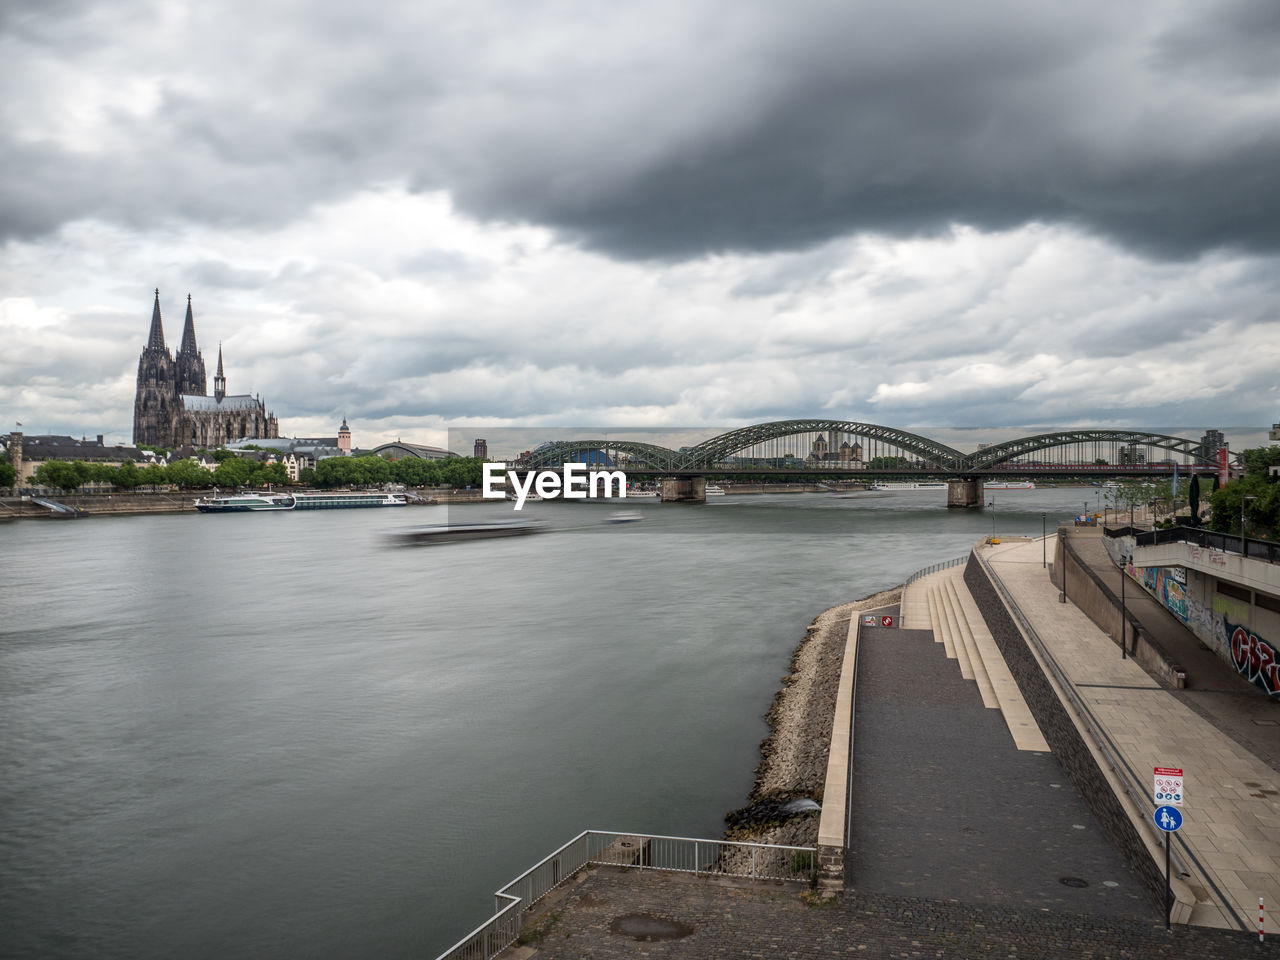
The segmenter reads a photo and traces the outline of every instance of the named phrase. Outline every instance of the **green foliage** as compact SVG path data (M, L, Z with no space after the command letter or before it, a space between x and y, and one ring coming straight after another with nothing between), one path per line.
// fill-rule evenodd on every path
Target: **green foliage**
M145 485L154 488L167 484L168 481L167 476L166 467L160 464L149 464L143 468L139 472L140 485Z
M182 489L206 488L213 486L214 482L212 474L193 459L184 459L173 462L164 468L166 480Z
M11 464L6 460L0 462L0 487L6 488L14 486L16 479L16 471Z
M258 487L287 485L291 483L284 465L277 463L263 465L256 470L252 476L250 482L252 486Z
M1124 510L1161 500L1170 500L1172 495L1172 480L1159 480L1151 481L1130 480L1120 482L1117 486L1106 488L1106 503L1113 508Z
M138 486L141 481L140 472L134 462L125 460L115 471L114 485L119 489L131 490Z
M73 490L88 482L92 476L92 468L82 461L49 460L39 465L35 470L34 477L36 484L65 491Z
M1245 467L1246 476L1260 476L1265 478L1269 476L1270 466L1280 466L1280 445L1272 445L1272 446L1248 449L1241 454L1241 459Z
M221 487L238 487L248 485L255 470L255 464L235 455L222 459L212 473L213 483Z
M299 470L299 482L305 484L314 484L316 472L314 468L308 467L304 467Z
M220 464L230 459L238 458L237 454L233 451L222 448L213 451L210 455L213 460Z
M168 455L170 451L170 448L163 447L144 444L136 444L137 449L141 450L154 452L157 456L164 457Z
M1250 538L1275 539L1280 533L1280 483L1270 482L1268 476L1248 473L1245 477L1230 482L1212 494L1210 501L1212 512L1209 522L1210 529L1218 532L1240 534L1243 508L1244 530Z

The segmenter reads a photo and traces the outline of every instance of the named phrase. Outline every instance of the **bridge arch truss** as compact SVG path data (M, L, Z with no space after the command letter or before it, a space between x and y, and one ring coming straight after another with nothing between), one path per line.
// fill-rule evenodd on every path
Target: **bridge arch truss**
M685 469L713 469L717 466L723 466L730 457L775 441L807 434L824 434L828 436L853 436L888 449L906 452L919 460L920 465L943 470L959 468L966 456L951 447L929 438L896 428L862 422L820 419L799 419L761 423L731 431L709 439L685 451Z
M1199 441L1140 431L1110 430L1075 430L1049 433L1015 439L987 447L969 456L967 465L970 470L979 471L1019 466L1015 462L1037 452L1076 445L1113 450L1129 449L1136 461L1136 452L1140 452L1144 462L1151 461L1150 452L1161 449L1170 455L1164 459L1181 459L1184 464L1207 467L1215 465L1213 457L1206 454Z

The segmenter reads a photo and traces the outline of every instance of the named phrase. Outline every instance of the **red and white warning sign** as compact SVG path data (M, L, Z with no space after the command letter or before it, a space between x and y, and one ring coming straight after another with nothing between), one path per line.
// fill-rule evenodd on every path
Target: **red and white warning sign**
M881 625L884 627L892 627L894 623L894 616L886 615L881 617Z
M877 619L875 615L864 615L861 622L863 626L877 626Z
M1179 768L1154 767L1154 799L1157 804L1181 806L1183 802L1183 770Z

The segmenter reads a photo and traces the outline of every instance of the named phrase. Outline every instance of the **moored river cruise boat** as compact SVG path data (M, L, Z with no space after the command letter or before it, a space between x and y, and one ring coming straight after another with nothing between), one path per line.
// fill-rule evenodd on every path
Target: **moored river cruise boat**
M1020 490L1035 489L1035 483L1031 481L992 481L982 483L985 490Z
M294 509L294 497L287 494L264 495L260 494L238 494L202 498L195 500L195 508L203 513L251 512L286 510Z
M404 495L371 491L333 491L329 492L298 494L294 496L297 510L341 509L356 508L406 506L406 499Z

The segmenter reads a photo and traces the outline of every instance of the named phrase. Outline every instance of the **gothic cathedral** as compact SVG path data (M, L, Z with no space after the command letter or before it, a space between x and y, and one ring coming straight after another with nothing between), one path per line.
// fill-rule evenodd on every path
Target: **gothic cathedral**
M157 289L148 341L141 354L138 367L133 434L134 443L171 448L185 445L213 449L239 439L278 438L278 422L259 397L247 395L227 395L220 345L213 397L207 394L206 371L202 355L197 348L191 302L189 295L181 346L175 359L165 344Z

